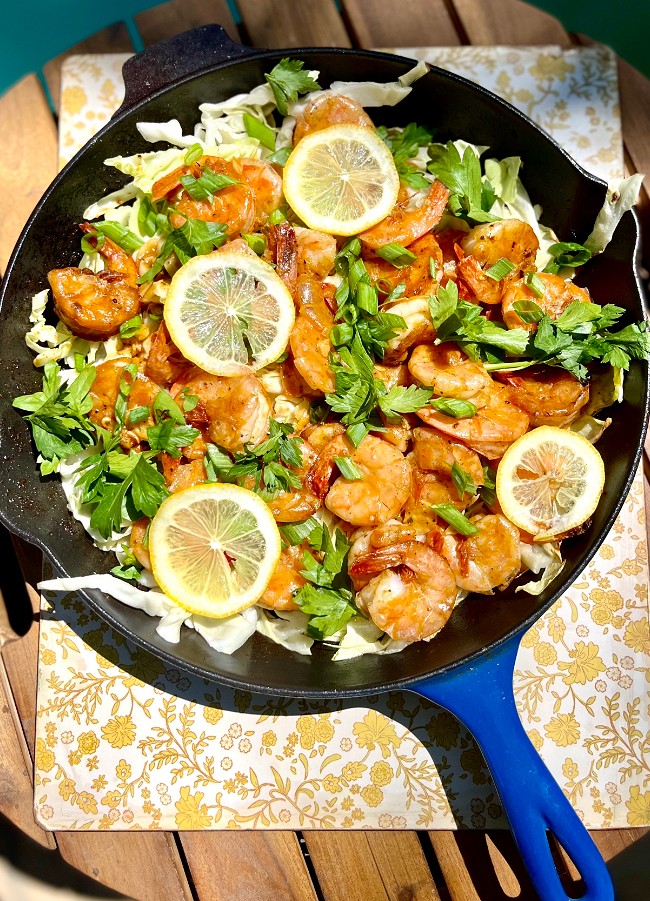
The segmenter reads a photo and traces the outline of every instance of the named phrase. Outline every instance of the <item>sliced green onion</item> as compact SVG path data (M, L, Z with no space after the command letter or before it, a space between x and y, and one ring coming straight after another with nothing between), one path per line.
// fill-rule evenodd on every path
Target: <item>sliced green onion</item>
M269 225L276 225L286 221L286 217L284 213L279 209L272 212L269 216L267 221Z
M483 476L484 486L490 489L495 489L496 485L496 470L488 465L483 465L482 469L483 471Z
M233 462L229 455L223 451L216 445L209 443L207 445L207 456L214 467L218 471L227 471L233 466Z
M351 342L354 335L354 327L344 322L333 327L330 332L330 339L331 343L334 347L338 347L349 344Z
M361 242L359 238L355 236L348 239L343 245L336 255L334 261L335 271L341 275L347 275L351 264L358 258L361 252Z
M357 287L360 282L365 282L369 283L369 276L365 266L364 261L360 259L356 259L349 266L348 278L350 283L350 288L353 293L356 292Z
M277 150L268 157L267 158L266 162L274 163L282 167L285 166L292 151L292 147L284 147Z
M438 267L434 258L431 255L429 258L429 268L430 274L432 278L437 278Z
M376 288L364 282L359 282L357 286L356 302L358 307L371 315L376 315L378 312L378 297Z
M136 424L149 418L150 414L150 410L148 406L139 406L132 409L128 412L128 420L130 425Z
M83 253L91 254L97 252L102 246L105 240L103 235L97 233L93 233L88 235L84 234L81 240L81 249Z
M516 269L516 267L511 261L506 258L500 258L495 264L485 271L485 274L492 279L496 281L500 281Z
M343 477L348 480L353 481L361 480L363 476L357 465L348 456L334 456L334 461L336 464Z
M181 176L180 180L187 193L195 200L212 200L215 193L226 187L239 184L237 180L225 174L213 172L209 167L206 167L200 177L197 179L190 175Z
M190 146L187 151L185 155L184 161L187 166L199 160L203 155L203 148L201 144L195 143Z
M347 427L346 432L346 436L356 449L362 442L369 432L369 426L365 423L356 423Z
M93 225L98 233L104 235L117 244L124 250L129 253L133 253L142 246L143 242L140 238L124 226L114 221L106 221Z
M280 354L275 361L275 363L279 364L284 362L289 358L289 354L286 350Z
M241 236L247 243L250 248L259 256L263 255L267 248L267 242L265 237L260 234L250 234L242 233Z
M479 490L479 495L481 499L491 510L495 510L497 507L497 498L495 489L485 486L481 486Z
M435 408L439 412L457 419L461 419L470 418L475 415L477 411L477 407L469 401L457 398L447 397L441 397L430 401L429 405Z
M525 275L525 285L539 298L543 297L545 293L545 285L537 273L533 271L528 271Z
M243 113L243 121L246 132L251 137L258 140L262 145L273 152L276 150L276 133L265 123L247 113Z
M398 299L405 293L406 289L406 285L404 282L400 282L390 293L385 299L385 303L389 303Z
M74 365L75 371L79 372L86 367L87 363L84 354L76 352L74 355Z
M121 338L126 339L134 337L142 327L143 323L142 317L140 315L136 315L120 325L119 332Z
M456 531L465 536L470 536L478 533L479 529L449 502L444 504L432 505L431 509L439 516L455 529Z
M535 301L524 300L522 301L517 301L513 304L513 308L523 323L537 323L543 318L544 312Z
M320 528L320 523L313 516L306 520L301 522L283 524L280 529L283 539L290 545L297 545L308 539L314 530Z
M392 242L376 249L376 254L397 268L402 268L409 265L417 258L415 254L397 243Z
M476 494L476 486L470 474L461 467L457 461L454 462L451 469L451 477L461 500L465 494L472 495Z

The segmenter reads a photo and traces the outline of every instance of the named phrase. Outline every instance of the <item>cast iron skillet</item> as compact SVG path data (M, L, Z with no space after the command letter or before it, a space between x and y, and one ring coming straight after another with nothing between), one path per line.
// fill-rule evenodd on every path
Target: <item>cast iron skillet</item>
M96 591L81 592L85 599L110 625L160 657L204 677L253 691L303 697L348 697L407 686L443 705L465 721L483 750L531 877L543 900L566 898L553 864L545 831L551 830L572 857L587 884L586 899L612 899L612 888L604 864L583 826L525 736L512 697L512 673L519 637L562 593L593 556L614 521L628 491L640 457L648 404L646 365L634 364L625 382L625 401L613 411L615 422L598 444L607 466L607 485L589 531L564 546L567 563L563 576L537 598L511 589L492 597L467 598L438 637L391 656L367 656L335 665L324 648L306 659L256 635L231 657L214 652L192 630L184 630L179 645L168 645L155 634L155 620ZM178 119L189 134L201 102L224 99L264 81L264 76L283 55L297 56L319 72L324 87L334 79L392 81L412 66L412 61L386 54L332 49L257 52L232 43L218 26L207 26L146 50L125 65L126 97L123 107L58 176L39 203L20 238L8 268L0 301L0 461L0 518L10 529L38 545L64 575L77 576L110 570L111 556L98 551L69 513L57 478L40 478L28 430L10 403L13 397L40 389L41 377L24 342L32 295L47 285L46 274L50 268L76 265L79 258L79 222L87 204L123 183L125 177L101 164L107 157L149 150L135 129L135 122ZM489 146L494 157L522 156L526 188L562 240L585 240L605 197L605 184L584 172L542 131L506 103L459 77L434 68L397 107L372 111L375 122L401 125L414 120L434 128L437 141L458 138ZM600 303L612 301L626 308L630 322L643 316L643 298L637 273L638 231L635 215L627 213L605 253L587 266L580 280Z

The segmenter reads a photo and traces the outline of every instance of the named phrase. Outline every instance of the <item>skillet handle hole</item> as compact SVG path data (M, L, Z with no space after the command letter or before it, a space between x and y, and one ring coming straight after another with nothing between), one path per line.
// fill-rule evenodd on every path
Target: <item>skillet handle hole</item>
M564 848L554 834L550 830L546 830L546 834L552 856L563 888L566 893L568 898L575 899L582 898L586 892L586 885L580 873Z

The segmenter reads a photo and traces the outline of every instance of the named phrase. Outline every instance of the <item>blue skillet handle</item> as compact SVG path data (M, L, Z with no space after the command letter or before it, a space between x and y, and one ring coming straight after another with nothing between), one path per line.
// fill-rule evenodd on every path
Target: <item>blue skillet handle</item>
M485 757L525 865L541 901L568 901L569 897L562 886L551 854L546 832L554 834L569 855L582 876L587 889L580 901L614 901L614 891L605 863L584 826L527 737L516 709L512 686L513 670L519 642L518 638L506 642L495 650L474 662L413 686L414 690L444 707L458 717L473 734Z

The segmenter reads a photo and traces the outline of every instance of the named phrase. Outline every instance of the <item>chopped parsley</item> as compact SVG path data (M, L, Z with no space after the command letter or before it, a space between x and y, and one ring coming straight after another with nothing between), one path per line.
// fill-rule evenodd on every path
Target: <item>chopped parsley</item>
M396 168L402 182L414 190L421 190L429 187L431 183L425 176L411 165L409 161L416 157L420 148L429 145L432 140L432 133L427 129L412 122L408 124L402 129L388 129L382 125L377 129L377 133L387 145L393 156Z
M448 202L448 210L455 216L468 222L479 223L494 221L499 218L488 212L494 203L495 195L494 189L487 179L482 178L480 160L473 148L466 145L462 157L452 141L445 144L432 144L429 148L430 162L428 168L451 192Z
M246 446L244 450L231 455L215 445L209 445L205 463L208 480L233 482L252 489L267 501L275 498L280 492L300 489L302 483L300 477L293 471L302 465L301 439L293 436L293 425L271 419L269 429L270 437L255 447Z
M333 540L326 525L318 525L310 530L307 541L321 559L321 563L307 550L303 555L301 575L308 581L294 596L294 600L309 617L307 628L308 634L317 639L322 640L337 633L351 618L359 613L354 604L354 597L345 565L351 545L341 530L337 529Z

